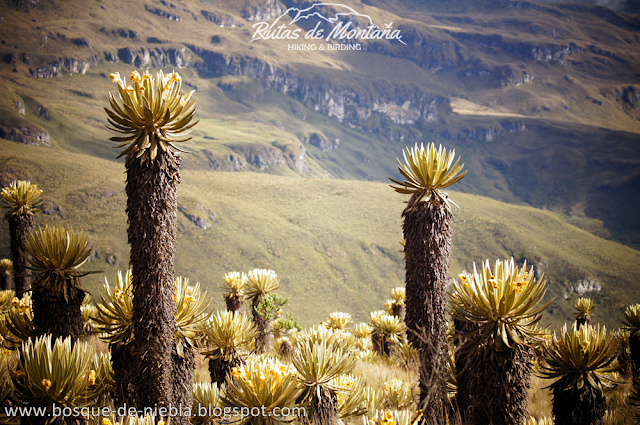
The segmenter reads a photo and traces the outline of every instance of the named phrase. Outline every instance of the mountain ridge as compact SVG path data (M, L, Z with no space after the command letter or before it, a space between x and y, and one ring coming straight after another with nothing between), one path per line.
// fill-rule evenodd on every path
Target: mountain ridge
M293 4L302 7L310 2L248 0L236 3L189 0L150 0L138 4L42 0L0 5L0 77L1 185L16 179L34 179L51 193L42 221L88 229L99 247L95 259L110 275L127 264L121 169L105 126L108 93L116 90L108 74L144 69L181 72L184 90L196 90L198 124L185 148L180 216L181 247L193 263L179 259L179 272L203 282L214 292L222 271L260 267L282 268L287 295L304 306L323 292L305 289L315 284L340 298L354 298L350 285L372 292L357 302L340 304L365 321L366 311L378 308L392 286L401 285L403 268L397 244L402 201L386 193L378 182L399 177L396 159L405 147L428 141L454 148L470 172L454 189L474 212L467 225L463 207L452 267L453 275L475 261L513 256L519 261L529 259L550 276L551 293L557 296L550 319L556 324L571 317L570 302L584 282L599 281L603 289L592 294L604 311L604 321L613 326L624 307L638 296L633 286L637 251L603 239L612 239L637 248L640 244L638 177L640 173L640 74L638 18L584 5L461 1L457 11L432 1L410 10L411 2L346 1L349 7L366 11L376 23L390 23L401 30L407 47L390 39L362 42L362 51L290 51L286 40L251 40L255 23L272 20ZM362 211L346 198L355 196L350 186L379 199L382 205L368 207L390 220L379 233L358 236ZM322 224L308 198L349 212L345 223L332 217L332 226L349 228L344 240L329 226L316 231L301 224ZM262 181L274 184L264 189L273 199L283 195L292 211L300 201L307 216L295 216L264 195L245 188ZM306 241L298 244L280 238L259 213L264 204L278 229ZM291 306L304 320L319 321L332 303L327 303L310 312ZM553 239L553 247L543 240L548 221L567 240ZM292 261L299 271L284 260L288 242L304 255ZM516 220L518 214L534 214L536 225ZM6 234L0 233L2 252L6 252ZM509 203L496 205L478 194ZM233 192L214 181L217 177L233 188ZM370 214L369 219L382 226L382 219ZM214 236L225 242L218 245L208 239ZM75 160L92 166L77 168ZM94 292L99 281L88 282Z

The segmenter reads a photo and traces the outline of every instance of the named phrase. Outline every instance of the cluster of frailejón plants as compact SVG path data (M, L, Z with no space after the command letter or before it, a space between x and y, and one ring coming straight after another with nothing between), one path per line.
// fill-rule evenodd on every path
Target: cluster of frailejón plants
M443 190L466 175L453 152L432 144L406 149L400 168L404 181L393 180L395 190L411 196L402 214L407 286L394 287L383 309L370 312L370 321L356 323L349 312L331 312L321 324L303 330L291 313L282 315L287 299L278 294L280 279L276 271L265 269L226 273L220 283L227 311L210 310L211 297L197 284L175 275L177 190L181 150L177 145L194 127L195 99L181 91L182 78L176 73L151 75L133 72L128 82L117 73L110 75L119 90L106 109L110 129L120 134L111 138L125 157L130 270L119 273L95 300L81 287L82 267L93 251L85 234L56 226L33 230L33 214L37 212L40 190L28 182L15 182L2 193L12 234L12 258L0 262L0 423L14 423L3 408L36 407L69 409L73 417L28 418L29 423L65 424L87 420L75 411L103 406L152 408L154 415L120 417L114 414L90 419L107 425L217 424L228 423L271 425L290 423L320 425L353 423L403 425L454 423L458 416L464 424L502 424L547 423L528 417L527 400L533 364L543 377L552 379L555 424L599 423L607 407L604 389L615 384L621 361L618 351L620 337L590 324L595 302L587 299L576 300L576 325L551 336L537 325L545 308L545 280L525 264L519 267L513 259L482 264L450 283L449 270L453 202ZM630 307L625 314L631 359L636 360L640 351L640 305ZM193 382L197 356L207 360L210 382ZM633 402L640 403L640 387L636 361ZM393 376L379 377L380 368L390 367ZM166 413L179 406L181 415L168 418ZM102 339L109 349L100 349L93 339ZM32 289L25 285L24 276L31 276Z

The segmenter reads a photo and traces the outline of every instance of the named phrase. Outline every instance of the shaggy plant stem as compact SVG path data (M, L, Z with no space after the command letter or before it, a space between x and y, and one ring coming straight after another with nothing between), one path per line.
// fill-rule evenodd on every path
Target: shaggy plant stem
M24 250L24 246L28 234L33 231L35 221L33 214L28 213L23 215L13 215L8 217L10 236L10 248L13 261L14 277L14 286L16 295L20 300L25 292L29 291L30 287L29 279L24 275L26 272L26 260L20 251Z
M177 210L177 184L180 180L179 170L180 158L169 154L159 154L155 159L143 163L140 159L128 157L125 165L127 170L127 212L129 219L128 237L131 248L131 255L133 298L133 318L134 336L131 363L133 369L131 375L135 401L138 409L145 407L168 407L172 402L172 352L176 328L174 294L174 268Z
M405 240L406 272L406 319L408 339L419 352L420 364L420 407L423 408L424 418L429 418L435 423L443 423L444 419L443 407L446 402L446 380L447 348L446 331L447 327L446 312L446 287L449 277L449 258L452 234L451 225L453 217L451 210L446 203L414 202L418 194L413 196L403 214L404 219L403 228Z
M466 358L467 368L458 375L458 404L464 425L508 425L525 423L529 416L528 407L528 396L531 383L531 367L532 349L519 345L512 349L505 348L502 352L494 352L492 357L493 345L486 342L478 348L478 352L473 358L465 355L465 347L461 349L462 355L458 357ZM460 366L464 366L466 362L461 362Z

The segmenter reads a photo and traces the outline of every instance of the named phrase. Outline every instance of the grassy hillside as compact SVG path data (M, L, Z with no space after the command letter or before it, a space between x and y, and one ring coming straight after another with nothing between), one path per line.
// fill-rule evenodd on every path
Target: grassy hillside
M305 179L262 174L184 170L179 188L179 240L177 250L177 273L198 281L214 296L217 308L224 305L218 286L225 272L234 270L247 271L255 267L275 269L282 278L282 294L290 298L289 308L307 325L323 320L331 311L342 310L352 313L357 319L367 320L369 312L381 307L391 288L403 284L404 274L401 250L401 214L404 198L384 183L328 179ZM526 259L547 276L549 283L548 297L557 297L544 321L556 325L571 318L570 302L577 296L568 289L582 279L593 278L602 283L603 291L588 294L596 300L596 319L616 327L624 308L640 297L635 278L640 271L640 253L617 243L601 239L568 223L556 214L527 207L504 204L484 197L452 191L451 196L461 208L455 211L454 243L451 273L454 277L464 268L472 268L472 262L513 256L519 261ZM45 207L51 215L38 214L37 223L69 226L87 231L96 247L95 259L84 268L104 270L104 275L85 277L85 284L94 295L105 277L113 280L117 269L126 269L128 262L123 165L84 154L70 153L58 148L35 148L0 140L0 147L4 153L1 164L4 169L20 170L22 177L33 178L45 191ZM0 230L0 257L8 256L8 231L5 223ZM196 226L196 222L210 224L206 229Z

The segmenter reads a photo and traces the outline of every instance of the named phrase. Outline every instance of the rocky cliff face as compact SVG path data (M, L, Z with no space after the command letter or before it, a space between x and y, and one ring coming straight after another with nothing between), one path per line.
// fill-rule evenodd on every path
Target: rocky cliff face
M434 122L437 117L436 103L439 98L412 85L392 85L381 81L367 90L356 88L343 88L328 80L316 80L310 81L291 72L255 58L237 56L233 57L193 46L188 47L204 60L195 66L205 71L221 75L240 75L263 80L267 88L279 91L292 97L322 113L343 122L359 125L367 121L375 114L386 116L395 124L413 124L421 122Z
M96 65L99 63L100 59L98 55L94 55L88 58L80 60L73 58L60 58L56 61L50 62L45 65L30 71L33 78L45 78L58 77L64 75L80 74L84 75L92 65Z
M159 8L154 8L147 5L145 8L147 11L151 13L167 19L179 22L182 20L181 16L173 14Z
M132 48L128 47L117 50L117 58L123 62L130 65L141 68L147 67L162 68L171 65L179 68L183 68L189 65L193 55L183 46L175 48L164 48L160 47L149 49L144 47L140 48Z
M51 144L51 139L49 134L43 130L32 126L22 125L13 126L4 124L0 124L0 138L16 142L34 146L40 146L49 147Z
M617 87L607 89L601 89L601 94L605 97L613 100L618 104L619 108L631 116L640 119L640 87L633 85Z
M398 43L393 43L375 41L367 43L363 43L363 50L395 57L404 58L433 73L438 73L454 69L460 65L461 59L459 47L454 40L441 38L436 38L424 33L416 28L410 28L403 27L402 34L402 41L406 43L406 46Z
M509 132L510 133L524 131L526 128L524 121L520 119L514 118L512 119L504 120L495 125L490 125L475 127L471 127L465 128L460 131L454 131L446 130L440 134L446 139L455 142L466 142L470 141L475 142L490 142L499 137Z
M232 146L235 153L222 157L208 149L203 152L209 162L209 166L214 170L229 171L240 171L248 164L262 171L279 164L286 164L289 168L302 174L306 174L308 170L304 161L306 154L306 150L301 142L297 145L287 144L281 144L278 142L273 142L271 146L267 145L250 143L244 143Z
M221 27L226 28L230 28L241 27L242 25L237 22L233 16L225 13L215 13L204 10L202 10L201 15L207 20Z
M505 40L501 35L497 34L485 35L487 34L459 32L449 31L450 35L457 40L464 43L474 43L483 46L500 48L508 53L515 55L527 60L538 62L548 62L555 61L563 65L565 64L565 57L573 53L585 51L585 49L572 42L567 45L557 44L534 44L516 41Z
M260 22L271 21L280 16L285 12L286 8L277 0L266 0L261 2L256 6L251 6L241 12L242 18L250 22Z
M220 171L240 171L246 166L246 162L245 158L237 155L232 154L222 158L215 153L209 150L204 150L203 152L208 160L209 161L209 165L213 170Z
M337 149L340 142L340 138L336 138L331 141L327 139L324 135L317 133L312 133L310 136L302 138L301 141L304 144L309 144L315 146L324 152L333 151L331 150Z

